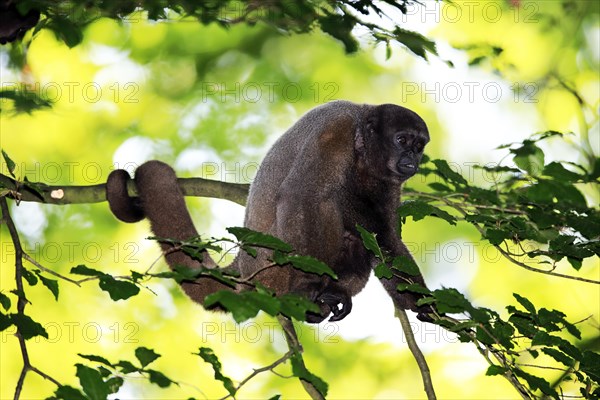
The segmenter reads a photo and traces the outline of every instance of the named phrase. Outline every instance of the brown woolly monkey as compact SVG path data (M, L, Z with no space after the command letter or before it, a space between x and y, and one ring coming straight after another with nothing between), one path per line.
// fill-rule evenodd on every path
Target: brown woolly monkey
M330 321L342 320L352 309L352 297L363 289L375 264L374 254L365 249L356 228L357 224L376 234L381 247L392 256L411 256L397 233L398 219L396 210L400 204L401 184L416 173L429 136L426 124L415 112L397 105L364 105L343 101L336 101L318 107L308 112L275 143L262 162L249 193L245 218L245 227L275 236L290 244L298 254L315 257L330 266L339 279L305 273L290 266L266 268L270 251L260 250L256 258L241 251L231 265L243 277L252 277L278 294L293 293L303 295L320 306L320 314L307 314L307 322L318 323L333 313ZM140 198L128 198L126 187L129 176L125 170L112 171L107 182L107 198L114 214L123 221L134 222L145 217L149 219L154 234L160 238L186 240L197 235L172 168L160 161L148 161L136 170L134 178ZM431 308L416 306L419 295L409 292L398 292L397 286L409 277L394 271L394 277L381 280L397 308L417 311L424 320ZM194 300L202 304L206 296L219 290L244 290L240 287L232 289L206 276L195 281L182 283L183 290ZM167 243L161 243L168 264L197 268L202 264ZM216 267L215 262L204 252L203 267ZM412 281L425 286L422 275L410 277Z

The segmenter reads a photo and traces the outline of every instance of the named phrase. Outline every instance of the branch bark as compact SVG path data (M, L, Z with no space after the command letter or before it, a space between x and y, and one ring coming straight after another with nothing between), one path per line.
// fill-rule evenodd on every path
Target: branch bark
M20 182L8 176L0 174L0 186L10 190L8 197L21 201L36 202L61 205L70 204L96 203L106 201L105 184L82 186L56 185L47 185L43 183L28 183ZM178 184L185 196L208 197L230 200L241 205L245 205L249 189L249 184L230 183L199 178L178 178ZM132 180L128 185L128 192L130 196L137 196L135 184Z
M2 214L1 218L7 227L15 249L15 280L18 294L17 311L18 314L24 316L26 306L28 302L25 296L23 281L23 260L24 252L20 240L18 232L10 215L6 198L0 197L0 207ZM61 387L59 382L47 374L32 365L30 359L27 347L26 341L18 327L16 334L19 344L23 365L15 388L14 399L17 400L20 398L26 376L29 371L33 372Z
M408 317L405 311L401 309L396 309L395 312L396 316L400 321L404 333L407 340L408 346L419 368L422 378L423 384L428 400L436 400L436 396L433 385L429 368L424 356L417 344L412 331Z
M295 353L302 353L302 347L300 343L295 329L291 320L285 316L279 315L277 318L283 329L285 338L289 348L290 352ZM300 379L300 381L305 390L313 400L324 400L324 398L316 387L311 383L306 380ZM303 368L304 367L303 360L301 360Z

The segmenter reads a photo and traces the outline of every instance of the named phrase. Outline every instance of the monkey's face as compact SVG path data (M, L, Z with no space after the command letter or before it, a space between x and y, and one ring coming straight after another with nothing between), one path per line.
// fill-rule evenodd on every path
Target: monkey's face
M418 167L422 157L424 148L429 139L423 133L412 130L407 130L394 133L392 138L393 142L393 148L392 155L388 161L387 166L390 171L396 175L403 181L411 177L418 171Z
M383 173L384 177L389 177L394 180L403 182L412 176L418 171L418 167L422 157L425 145L429 142L429 134L425 123L416 113L403 107L387 104L376 107L376 117L371 119L370 125L376 138L376 143L372 143L376 149L373 153L378 154L379 173Z

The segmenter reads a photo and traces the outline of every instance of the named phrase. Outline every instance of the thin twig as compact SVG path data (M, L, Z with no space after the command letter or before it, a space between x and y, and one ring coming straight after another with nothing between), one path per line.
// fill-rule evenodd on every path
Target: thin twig
M501 248L498 244L493 246L507 259L514 264L527 270L547 275L589 283L600 284L600 281L586 278L563 274L549 270L545 270L533 267L517 260L511 257L510 253ZM467 212L459 205L445 198L445 197L429 195L425 193L415 192L414 193L425 197L434 198L441 201L446 205L452 208L458 212L464 217L467 217ZM484 230L479 226L475 224L472 224L483 237L484 235Z
M270 268L280 266L276 264L270 264L260 268L247 277L242 279L241 279L235 281L239 281L241 283L247 283L249 282L260 273Z
M285 338L289 349L293 354L298 353L298 354L302 353L302 347L300 343L295 329L291 320L285 316L279 315L278 320L281 325L283 329ZM311 383L300 378L300 381L305 390L313 400L324 400L324 398L315 386ZM304 363L302 359L300 359L301 366L305 368Z
M27 253L23 253L23 258L28 261L36 267L45 272L58 278L74 284L78 286L81 286L79 281L77 281L62 275L54 271L43 266L35 260L28 254Z
M404 310L396 308L395 315L399 319L407 341L408 346L419 368L422 378L424 389L427 396L428 400L435 400L436 396L433 385L429 368L425 358L418 345L414 337L408 317Z
M273 370L274 368L288 360L294 353L292 350L290 350L274 362L264 367L254 369L252 373L245 378L239 383L237 387L234 388L234 394L229 394L220 400L224 400L230 397L234 397L241 388L254 377L261 373L269 371L274 372Z
M24 316L25 308L28 302L25 296L23 280L23 257L25 253L20 242L19 234L10 215L8 206L5 198L0 196L0 208L2 212L2 220L5 222L15 249L15 280L18 294L17 309L18 314ZM18 400L20 398L26 375L30 371L35 373L61 387L59 382L47 374L36 368L31 363L25 339L19 329L17 328L16 336L18 340L21 354L23 361L23 365L17 383L15 387L14 400Z
M506 371L503 375L516 390L524 400L529 400L535 397L518 379L510 370L508 361L503 353L492 346L481 342L477 338L476 333L470 329L465 329L460 331L469 336L470 340L475 346L477 350L483 357L487 361L490 366L496 365L489 356L490 352L494 357ZM446 315L441 318L457 325L460 321ZM490 338L494 336L490 334Z

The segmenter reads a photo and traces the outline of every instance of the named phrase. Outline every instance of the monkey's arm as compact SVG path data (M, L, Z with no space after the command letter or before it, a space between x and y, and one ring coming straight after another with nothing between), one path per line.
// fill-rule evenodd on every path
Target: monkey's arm
M423 297L423 295L409 291L399 292L397 288L399 284L414 283L427 287L421 274L412 276L393 270L394 275L390 278L380 278L380 280L393 301L395 307L400 309L411 310L418 313L418 318L423 321L431 321L431 317L426 316L434 311L429 305L417 306L417 301ZM393 256L405 256L414 259L402 241L398 240L394 244L394 249Z

